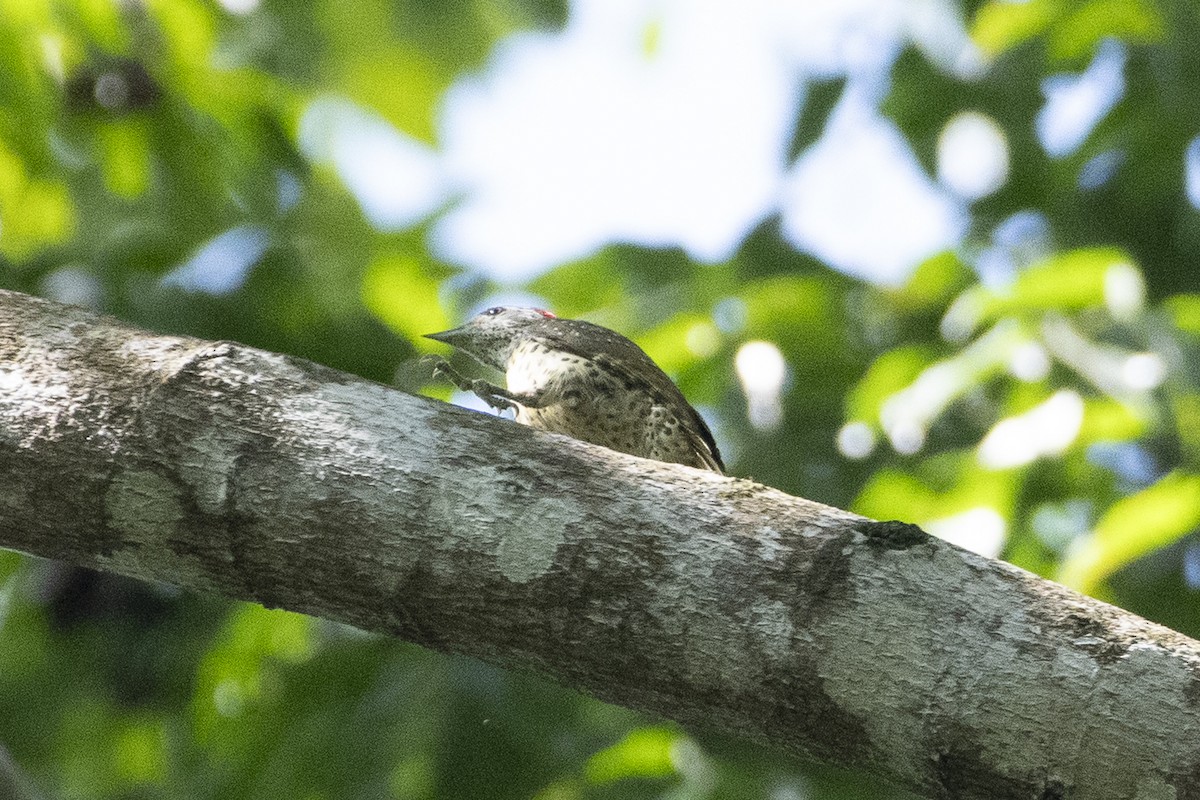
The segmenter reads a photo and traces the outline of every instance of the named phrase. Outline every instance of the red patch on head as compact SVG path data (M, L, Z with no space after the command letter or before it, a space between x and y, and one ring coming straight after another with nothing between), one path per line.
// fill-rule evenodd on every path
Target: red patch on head
M555 314L547 310L543 309L534 309L539 313L545 318L549 319L553 319L557 318Z

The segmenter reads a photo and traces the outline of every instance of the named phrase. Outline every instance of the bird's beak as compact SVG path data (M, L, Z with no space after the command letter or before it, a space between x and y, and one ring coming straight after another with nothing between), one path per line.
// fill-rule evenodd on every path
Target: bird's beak
M452 329L424 335L424 338L432 339L453 346L457 346L459 342L463 339L466 333L464 327L460 327Z

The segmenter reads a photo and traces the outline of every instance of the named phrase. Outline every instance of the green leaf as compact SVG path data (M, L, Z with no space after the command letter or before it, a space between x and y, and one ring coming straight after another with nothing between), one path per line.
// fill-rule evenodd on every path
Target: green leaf
M961 451L925 461L923 471L920 476L894 469L884 469L875 473L851 506L851 511L877 519L901 519L923 524L977 508L988 508L1007 518L1015 502L1019 475L1018 470L998 471L980 467L973 451Z
M425 274L418 259L411 256L389 255L378 258L371 264L363 278L363 302L372 313L392 329L417 343L424 334L445 330L449 326L449 320L438 299L437 282Z
M199 668L193 702L197 738L223 747L221 737L215 735L222 723L235 724L244 710L258 699L263 690L269 658L298 663L311 656L313 619L299 614L280 610L269 610L257 605L246 604L238 607L232 612L216 644L206 655Z
M1118 570L1138 559L1175 542L1200 526L1200 475L1178 472L1170 474L1148 488L1114 503L1098 521L1095 530L1075 546L1064 561L1058 576L1059 581L1082 592L1095 592L1101 582Z
M1170 398L1171 408L1171 413L1175 421L1174 427L1179 433L1181 444L1187 453L1185 462L1193 467L1200 467L1200 395L1193 393L1177 393Z
M955 293L963 290L972 283L973 277L970 270L954 252L945 252L934 256L921 263L905 285L888 293L894 302L908 311L913 311L945 305Z
M125 51L129 43L128 31L121 21L122 6L109 0L76 0L72 7L78 15L90 39L111 52L117 53Z
M166 732L161 721L150 719L130 725L117 734L114 755L117 774L131 783L161 783L166 776Z
M570 318L580 317L593 310L618 305L626 295L625 273L618 268L617 259L612 248L605 248L590 256L555 268L534 279L527 286L532 293L546 298L550 308L558 315Z
M847 396L846 415L849 420L862 420L873 424L877 420L883 404L887 399L913 382L922 371L934 361L934 352L932 348L914 345L895 349L881 354L871 365L863 377Z
M436 142L436 109L441 93L445 87L435 65L415 50L394 45L385 50L374 51L371 56L346 64L338 81L350 98L380 113L401 131L428 144Z
M18 260L35 252L47 245L59 244L67 240L74 231L76 222L75 209L65 185L57 180L33 178L23 184L14 202L6 202L0 196L0 220L3 224L0 234L0 255L5 255Z
M875 473L850 507L854 512L877 519L892 519L921 520L929 518L933 509L937 507L937 494L914 476L897 470L884 469Z
M1127 441L1143 435L1147 432L1151 421L1148 416L1148 409L1138 408L1110 397L1090 397L1085 400L1084 418L1079 432L1077 441L1084 444L1100 441Z
M1104 38L1115 38L1131 43L1144 44L1159 41L1167 29L1161 14L1155 6L1142 0L1090 0L1072 11L1056 25L1050 39L1049 51L1052 57L1065 60L1077 60L1089 57Z
M970 33L972 38L985 54L994 56L1044 32L1063 11L1063 3L1059 0L1029 0L1025 2L1013 2L1009 0L991 0L979 9L972 24Z
M138 120L125 119L101 127L98 131L98 139L106 188L115 195L129 199L137 197L145 193L149 183L150 165L149 143L145 126Z
M670 729L657 727L634 730L618 743L593 755L585 767L585 778L591 784L603 784L627 778L658 778L672 776L676 772L671 756L672 747L684 737L679 733Z
M638 343L655 362L669 375L676 375L696 363L714 354L722 344L722 334L712 322L709 316L692 312L680 312L662 324L637 337Z
M805 369L832 357L847 346L843 337L844 319L844 296L838 284L816 276L783 275L761 280L749 285L739 293L746 307L745 338L761 338L778 344L785 353L804 353L807 357L804 362L794 365L800 375Z
M1184 332L1194 335L1200 335L1200 295L1194 294L1182 294L1168 298L1163 305L1175 326Z
M1131 302L1141 303L1141 277L1129 255L1118 247L1097 247L1073 250L1054 256L1023 271L1009 291L994 296L986 309L993 316L1028 310L1053 310L1064 311ZM1127 290L1122 297L1111 296L1117 290ZM1125 282L1114 287L1117 279Z

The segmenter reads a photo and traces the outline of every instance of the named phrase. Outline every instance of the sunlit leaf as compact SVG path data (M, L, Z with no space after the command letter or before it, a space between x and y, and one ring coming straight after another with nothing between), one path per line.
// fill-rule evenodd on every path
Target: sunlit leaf
M113 53L123 52L129 42L128 31L121 19L122 6L109 0L75 0L73 6L83 22L89 37L97 44Z
M745 306L745 338L763 339L775 343L788 355L796 354L799 358L792 365L800 377L812 370L824 373L829 362L835 359L846 344L842 334L844 303L840 286L813 276L788 276L771 277L748 285L737 294Z
M1025 335L1013 320L1003 320L966 347L951 356L937 361L923 368L909 384L885 398L880 407L879 422L897 449L908 454L919 451L932 424L956 401L1006 370L1016 348L1026 341Z
M1138 408L1112 398L1102 397L1088 397L1085 402L1085 411L1082 424L1078 436L1080 442L1087 443L1102 441L1126 441L1145 434L1151 421L1146 417L1146 409Z
M431 798L435 796L437 784L436 767L428 753L421 753L399 760L389 776L389 784L394 796L400 798Z
M852 504L852 510L862 515L878 519L894 519L917 520L930 518L936 507L938 495L912 475L896 470L880 470L875 473Z
M624 272L617 268L612 250L605 249L590 257L560 266L541 275L530 282L529 288L532 293L546 298L557 314L566 317L578 317L590 311L619 303L625 295Z
M669 374L676 374L697 362L713 355L722 344L722 335L707 315L690 312L681 312L665 322L637 337L638 343L659 366Z
M27 169L23 160L17 153L6 147L4 142L0 139L0 215L8 209L14 209L20 200L23 194L28 181Z
M833 301L832 289L828 282L814 277L788 276L778 276L748 285L740 294L747 307L747 327L751 328L801 324L810 325L832 320L836 305Z
M415 342L419 342L424 334L440 331L449 327L449 320L438 299L437 282L425 274L417 258L397 255L379 257L372 263L363 279L363 302L372 313L391 328Z
M168 44L175 56L176 66L198 72L208 68L210 54L215 42L216 29L213 8L196 0L149 0L146 4L158 22Z
M150 166L149 144L146 130L139 120L121 120L101 127L98 131L98 142L100 146L105 185L114 194L129 199L142 195L146 190L149 182Z
M1064 10L1065 4L1060 0L1028 0L1024 2L1012 2L1008 0L989 0L977 12L970 31L971 37L984 52L990 55L997 55L1045 31Z
M935 355L932 349L921 345L897 348L884 353L873 362L864 376L846 397L847 419L865 420L877 420L883 404L888 398L908 385L928 366L933 362Z
M1129 255L1117 248L1099 247L1067 251L1022 271L1011 288L995 295L988 305L988 310L993 316L1017 311L1050 310L1064 311L1101 306L1108 302L1118 303L1132 301L1140 303L1141 297L1111 297L1113 292L1124 287L1114 281L1115 277L1126 275L1131 268L1137 274ZM1140 288L1135 284L1128 289L1136 293Z
M589 759L585 769L586 780L593 784L603 784L627 778L646 778L667 777L676 774L671 755L672 747L683 737L678 732L665 728L643 728L631 732L619 742L595 754Z
M161 722L156 720L145 720L128 726L117 735L115 745L114 756L117 772L120 776L131 783L150 783L161 782L166 776L166 733Z
M1200 469L1200 395L1193 393L1177 393L1171 399L1171 411L1175 418L1175 427L1179 432L1180 438L1186 452L1188 466L1193 469Z
M583 790L581 786L574 782L562 781L558 781L546 787L533 796L532 800L581 800L584 796Z
M238 607L228 618L224 630L202 661L197 676L193 707L197 737L203 741L211 737L223 718L234 720L256 701L263 689L264 673L269 667L268 660L301 661L309 657L312 651L311 634L314 620L300 614L248 604Z
M969 268L952 251L937 255L921 263L904 286L889 293L893 300L909 310L914 310L932 307L939 307L948 302L955 292L961 291L972 282L973 276Z
M1184 294L1171 297L1165 301L1164 306L1169 314L1174 325L1183 331L1193 335L1200 335L1200 295L1194 294Z
M211 112L241 91L240 81L224 76L219 82L213 78L212 53L216 43L216 24L213 7L195 0L147 0L146 7L158 25L169 61L170 72L164 71L185 95L190 103Z
M75 225L75 210L65 185L53 180L34 178L26 183L15 202L0 206L0 253L15 258L22 258L46 245L62 243L72 232Z
M878 519L902 519L920 524L979 508L990 508L1007 520L1015 501L1020 476L1018 470L997 471L985 469L978 464L972 451L946 455L925 465L931 476L926 479L901 470L887 469L876 472L851 505L854 512Z
M53 17L53 8L55 3L50 0L0 0L0 18L15 27L27 28L32 27L36 29L51 24Z
M1117 501L1100 517L1093 532L1073 547L1064 561L1058 576L1060 582L1084 592L1094 592L1099 584L1113 573L1136 560L1178 540L1200 526L1200 475L1177 472L1167 476L1145 490Z
M380 113L400 130L427 143L435 143L436 108L444 85L436 71L436 66L418 52L394 47L383 53L374 53L370 59L355 61L345 66L340 82L351 99Z
M1164 35L1166 27L1160 11L1151 3L1144 0L1090 0L1069 11L1055 26L1050 39L1050 52L1052 56L1067 60L1089 58L1096 46L1105 38L1116 38L1130 43L1143 44L1159 40Z

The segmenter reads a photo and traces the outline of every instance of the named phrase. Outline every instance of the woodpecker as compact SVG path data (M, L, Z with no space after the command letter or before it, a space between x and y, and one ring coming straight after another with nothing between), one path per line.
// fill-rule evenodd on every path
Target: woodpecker
M722 473L725 469L710 429L668 376L633 342L610 329L580 320L560 318L542 309L500 306L487 309L459 328L426 335L432 339L449 344L481 363L504 372L507 388L498 387L484 380L464 378L439 356L428 357L436 377L444 377L463 391L471 391L495 409L513 408L517 421L537 429L556 432L636 456L678 463Z

